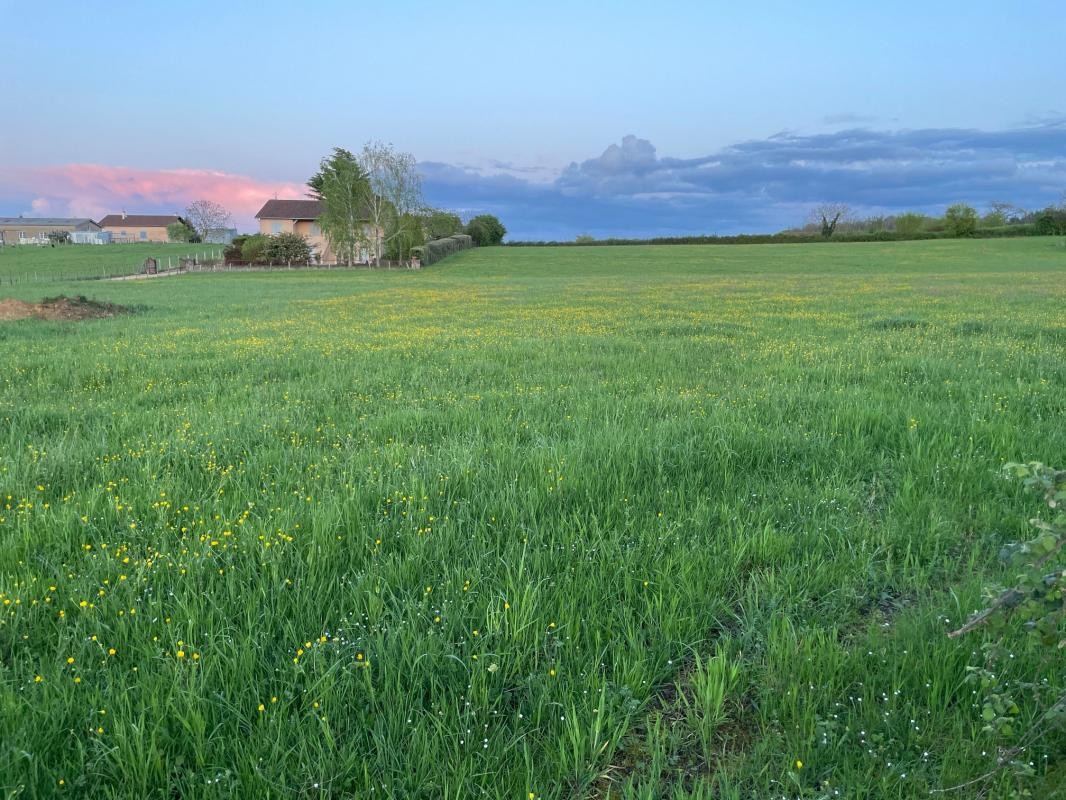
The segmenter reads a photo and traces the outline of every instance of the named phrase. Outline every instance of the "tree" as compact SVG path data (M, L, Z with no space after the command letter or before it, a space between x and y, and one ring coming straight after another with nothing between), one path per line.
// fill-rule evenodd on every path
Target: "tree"
M209 231L229 227L231 216L229 212L221 205L205 199L193 201L185 210L185 222L192 228L202 241L206 239Z
M406 236L406 230L401 221L405 216L421 214L424 210L420 177L416 171L416 162L411 154L399 152L390 144L373 141L364 145L359 157L359 163L367 177L370 191L367 197L367 207L369 220L375 235L375 260L379 265L384 246L397 237Z
M263 255L268 262L275 263L296 263L305 264L310 262L312 255L311 248L306 238L296 233L280 233L269 237L263 250Z
M467 223L466 232L473 240L477 246L486 246L499 245L506 233L506 229L498 219L492 215L485 214L474 217Z
M410 258L413 248L424 244L427 238L424 227L424 220L421 216L410 214L401 216L394 224L397 234L390 239L385 251L387 256L391 260L402 262Z
M978 219L976 209L964 203L958 203L948 207L944 218L947 231L952 236L959 237L972 236L976 230Z
M821 235L827 240L832 237L840 221L845 220L850 216L850 209L846 204L838 203L825 203L815 208L811 215L811 221L816 224L820 223Z
M192 242L196 236L194 229L184 222L178 221L167 226L167 232L169 241L174 242Z
M444 238L463 231L463 225L459 216L448 211L436 209L427 209L424 218L424 228L427 239L432 240Z
M925 215L914 212L905 212L895 217L894 223L896 232L904 236L913 236L922 231L925 227L928 219Z
M322 203L323 211L317 222L337 255L349 266L357 262L360 250L371 245L364 223L370 218L373 196L367 174L359 160L349 151L342 148L334 148L331 157L320 160L319 171L308 180L309 195Z
M989 211L985 218L986 224L991 220L1003 220L998 224L1007 225L1020 223L1025 217L1027 213L1025 209L1015 204L1002 201L993 201L988 204Z

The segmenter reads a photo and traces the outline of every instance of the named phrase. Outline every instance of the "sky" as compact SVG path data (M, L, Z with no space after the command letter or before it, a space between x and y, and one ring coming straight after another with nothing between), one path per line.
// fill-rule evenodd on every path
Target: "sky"
M811 207L823 202L847 202L857 214L942 211L948 203L1010 201L1031 209L1061 201L1066 188L1066 4L1062 0L862 3L821 2L554 2L307 2L187 2L175 4L49 0L38 4L0 0L0 215L100 217L107 213L175 213L199 197L226 204L242 231L255 228L254 214L267 198L305 196L305 182L334 146L357 150L369 139L389 142L418 159L427 201L461 214L495 213L516 239L766 232L803 224Z

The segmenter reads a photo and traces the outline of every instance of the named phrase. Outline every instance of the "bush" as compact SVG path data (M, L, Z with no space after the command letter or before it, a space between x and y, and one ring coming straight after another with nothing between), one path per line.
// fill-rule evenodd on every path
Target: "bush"
M1066 235L1066 208L1061 208L1049 207L1040 212L1035 221L1035 229L1038 235Z
M260 234L255 234L245 238L241 245L241 260L251 263L260 263L265 261L265 254L269 239L268 235Z
M223 255L225 263L238 262L243 260L242 248L245 242L251 237L246 234L242 234L235 237L223 250Z
M264 259L271 263L295 263L304 264L310 262L312 255L311 248L306 238L296 233L281 233L267 237L263 252Z
M167 226L168 240L172 242L183 242L187 243L194 242L198 242L199 238L193 229L187 224L183 222L176 222Z
M927 221L927 217L923 214L911 212L907 212L896 216L894 222L895 231L900 234L905 236L909 236L917 234L925 228Z
M506 233L506 229L494 215L479 215L468 222L466 228L466 234L470 236L476 246L486 246L499 245Z
M1033 774L1026 747L1044 731L1041 727L1066 721L1066 696L1061 683L1049 682L1044 675L1028 674L1016 680L1009 669L1023 636L1045 651L1046 665L1053 675L1063 676L1063 654L1066 641L1066 564L1062 555L1066 547L1066 473L1034 461L1026 464L1008 464L1006 470L1043 499L1050 512L1029 521L1036 534L1030 540L1008 544L1000 552L1000 558L1010 567L1011 583L1008 587L992 587L992 602L982 611L971 617L962 627L949 634L953 639L983 626L993 635L984 644L985 666L968 668L968 678L983 694L982 717L985 732L1002 738L995 768L1010 768L1021 779ZM1041 714L1020 732L1015 727L1031 718L1022 712L1023 697L1040 708Z
M944 219L947 232L952 236L957 237L971 236L976 232L978 219L976 210L972 207L962 203L951 205L947 210Z

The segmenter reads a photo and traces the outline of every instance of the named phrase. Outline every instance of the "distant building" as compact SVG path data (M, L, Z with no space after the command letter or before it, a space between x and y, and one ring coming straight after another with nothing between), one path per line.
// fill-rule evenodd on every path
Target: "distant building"
M60 231L69 233L82 232L100 232L100 227L89 218L44 218L22 217L0 217L0 242L4 245L33 244L49 244L48 234L54 231Z
M176 215L142 215L121 213L108 215L101 219L98 225L102 230L111 234L112 240L117 243L126 243L145 242L164 243L168 241L167 226L176 223L183 223L184 219Z
M336 261L336 255L331 248L317 221L323 212L322 202L315 200L286 200L275 199L267 201L256 217L260 222L260 233L270 235L281 233L294 233L304 236L312 247L313 254L323 263L332 263ZM364 247L359 255L359 263L369 262L370 254ZM368 242L372 238L370 234L372 229L368 220L364 220L364 228Z
M231 243L237 235L237 228L217 228L207 230L203 240L205 243L226 245Z
M260 233L271 235L282 233L294 233L304 236L308 241L315 256L324 262L334 260L332 251L317 222L323 211L321 202L314 200L286 200L274 199L268 201L256 215L260 222Z
M111 234L105 231L95 230L93 231L74 231L70 233L71 241L74 244L112 244L112 239Z

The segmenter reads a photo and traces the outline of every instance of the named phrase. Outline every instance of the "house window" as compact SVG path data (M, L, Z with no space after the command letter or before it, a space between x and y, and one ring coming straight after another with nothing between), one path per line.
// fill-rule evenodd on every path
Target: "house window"
M147 240L148 236L147 231L143 230L141 230L139 236L140 240L144 241Z
M272 222L271 227L271 231L273 234L277 234L281 233L282 227L281 222Z
M313 222L311 226L311 234L314 236L321 236L321 230L319 225L317 222Z

